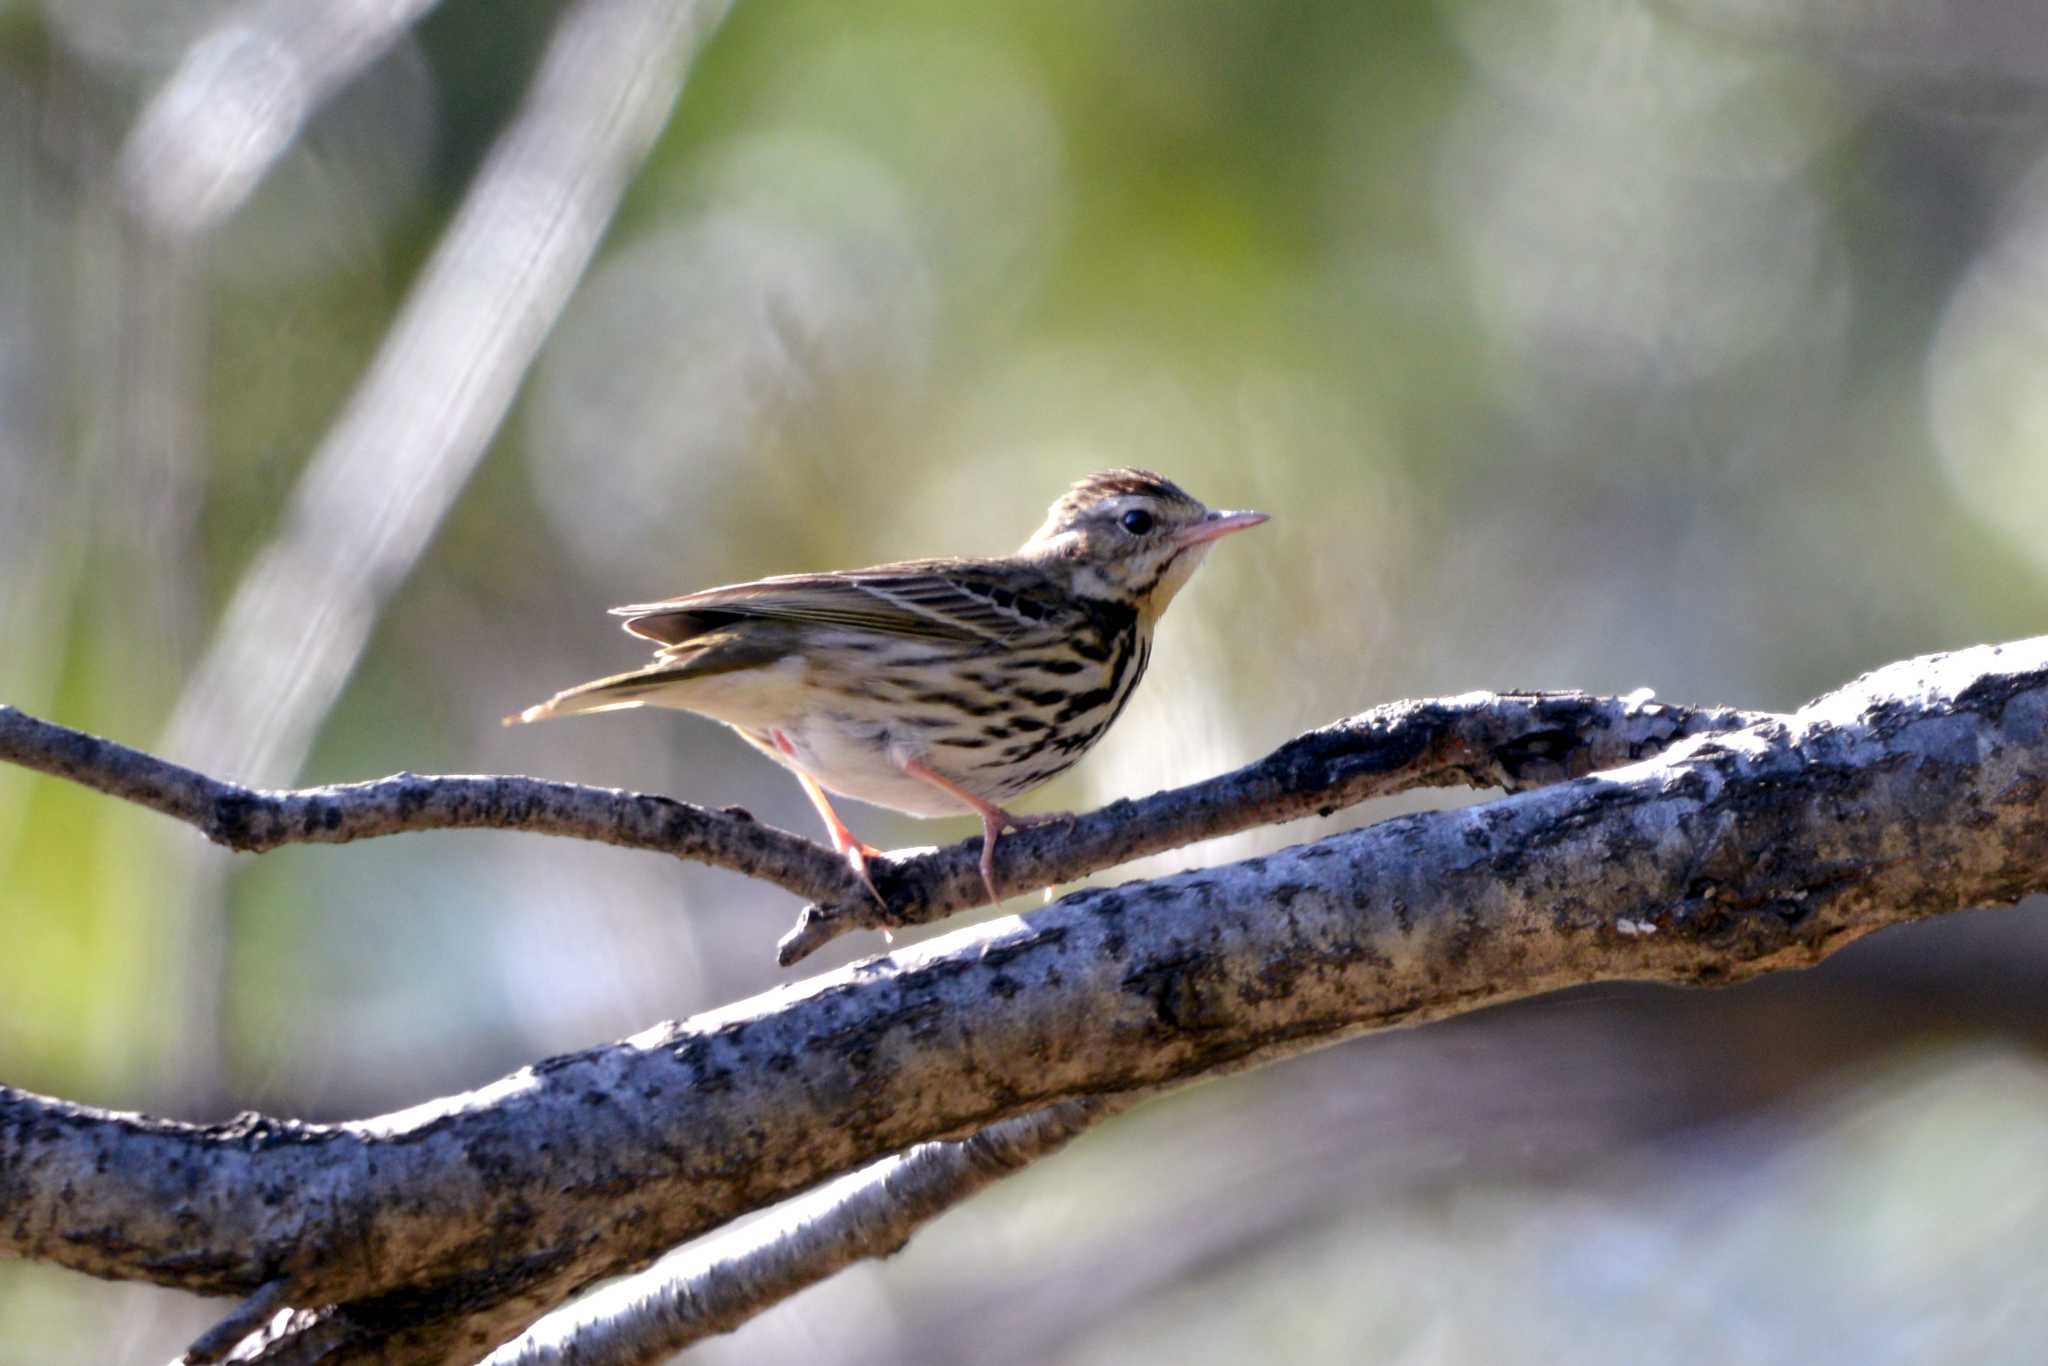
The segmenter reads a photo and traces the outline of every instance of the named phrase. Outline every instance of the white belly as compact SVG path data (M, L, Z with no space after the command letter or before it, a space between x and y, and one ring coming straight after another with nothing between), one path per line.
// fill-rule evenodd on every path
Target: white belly
M917 759L971 790L976 785L964 775L949 774L943 764L933 762L928 749L893 737L882 725L859 722L845 723L813 715L764 737L779 763L808 774L830 792L905 813L927 818L972 814L972 807L934 784L903 771L905 761ZM783 750L774 737L785 739L793 753Z
M687 709L724 722L746 735L780 764L806 773L831 792L916 816L937 817L971 814L974 809L941 788L903 771L904 761L916 759L969 790L985 796L986 781L949 763L943 748L935 755L915 726L902 723L896 708L850 698L850 707L879 713L872 716L819 711L817 697L808 688L808 665L794 655L774 666L694 679L671 696L650 695L647 703Z

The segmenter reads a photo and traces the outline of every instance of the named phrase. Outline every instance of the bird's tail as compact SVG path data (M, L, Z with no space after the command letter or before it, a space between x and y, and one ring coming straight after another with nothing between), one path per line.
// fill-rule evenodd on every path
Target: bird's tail
M503 718L506 726L536 722L554 717L632 708L645 705L649 695L660 688L658 676L667 671L663 665L658 665L592 681L559 692L545 701Z

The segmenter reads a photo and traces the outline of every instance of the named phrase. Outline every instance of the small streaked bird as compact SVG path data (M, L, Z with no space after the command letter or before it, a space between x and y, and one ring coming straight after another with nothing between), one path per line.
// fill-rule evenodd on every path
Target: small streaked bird
M980 872L994 902L993 855L1000 833L1057 817L1013 815L1005 805L1071 767L1117 718L1147 666L1155 622L1219 538L1265 522L1263 513L1212 511L1164 477L1144 470L1118 469L1083 477L1052 505L1044 523L1013 556L907 561L858 570L778 576L615 609L627 631L660 644L654 664L577 686L506 719L507 724L649 705L687 710L721 721L796 776L826 824L834 846L874 892L865 860L880 853L857 839L832 808L828 791L925 818L975 813L984 825Z

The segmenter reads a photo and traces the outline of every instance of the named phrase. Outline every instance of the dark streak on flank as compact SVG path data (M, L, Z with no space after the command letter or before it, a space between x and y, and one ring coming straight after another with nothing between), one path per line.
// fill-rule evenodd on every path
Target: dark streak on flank
M964 694L946 691L929 691L913 694L909 700L916 704L951 708L974 719L994 715L1003 710L1006 704L1000 700L979 702Z
M1020 688L1014 690L1014 695L1022 701L1036 707L1052 707L1067 703L1072 695L1068 690L1058 688L1042 689L1030 689Z

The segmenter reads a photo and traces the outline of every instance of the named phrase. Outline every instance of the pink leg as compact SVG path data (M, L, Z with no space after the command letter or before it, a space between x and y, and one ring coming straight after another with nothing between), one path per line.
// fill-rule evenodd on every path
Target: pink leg
M983 799L933 771L920 761L912 759L903 762L902 767L905 772L950 794L978 814L983 822L984 841L979 863L980 872L992 906L1000 903L1002 899L995 886L993 856L997 840L1004 829L1024 829L1071 818L1066 812L1019 816Z
M859 841L838 817L822 787L805 772L793 770L800 783L825 822L835 850L842 855L879 904L886 906L886 902L877 889L867 866L867 858L881 856L883 851Z

